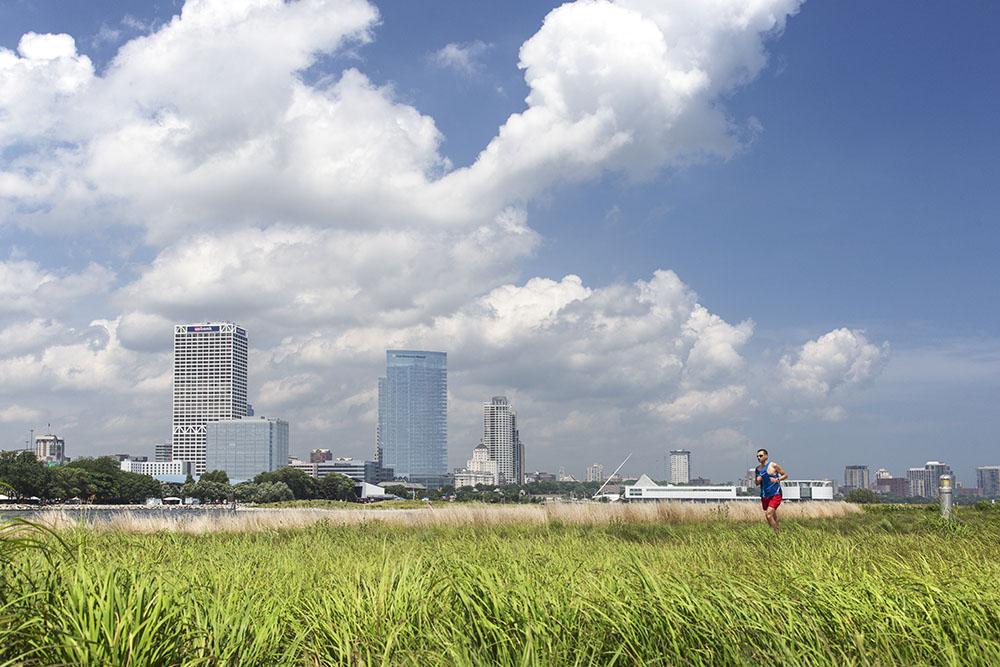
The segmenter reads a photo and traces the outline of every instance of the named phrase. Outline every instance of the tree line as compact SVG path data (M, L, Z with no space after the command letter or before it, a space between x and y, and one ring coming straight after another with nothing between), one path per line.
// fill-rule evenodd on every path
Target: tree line
M82 457L62 466L49 466L38 460L32 451L0 451L0 482L6 483L17 499L64 500L75 498L90 502L124 504L143 502L149 497L161 497L161 484L150 476L122 471L118 462L109 457L92 458Z
M357 500L352 479L334 472L317 481L304 472L290 467L259 474L249 481L231 485L226 472L218 470L204 473L197 482L190 474L184 484L162 483L150 476L121 470L119 462L109 457L81 457L61 466L48 466L29 451L0 451L0 481L9 488L0 490L0 494L9 495L21 500L37 498L41 501L63 501L75 498L99 504L123 504L144 503L147 499L171 497L196 498L202 502L224 501L230 498L243 503L260 503L321 498L335 500Z

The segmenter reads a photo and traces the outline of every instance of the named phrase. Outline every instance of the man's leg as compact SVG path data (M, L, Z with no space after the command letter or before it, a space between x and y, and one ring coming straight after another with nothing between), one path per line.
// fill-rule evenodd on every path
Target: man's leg
M769 525L776 533L780 533L776 511L778 509L775 507L769 507L765 512L765 516L767 521Z

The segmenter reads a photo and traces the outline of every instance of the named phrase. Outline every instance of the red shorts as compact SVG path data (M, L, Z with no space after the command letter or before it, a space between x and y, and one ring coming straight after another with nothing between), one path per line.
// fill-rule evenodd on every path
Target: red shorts
M782 500L782 496L780 493L773 496L765 497L761 498L762 505L762 509L766 511L769 508L777 508L781 504Z

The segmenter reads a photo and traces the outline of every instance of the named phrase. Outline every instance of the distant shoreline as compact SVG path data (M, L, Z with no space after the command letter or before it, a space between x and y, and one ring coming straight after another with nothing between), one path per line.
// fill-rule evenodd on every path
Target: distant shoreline
M0 504L0 513L6 510L27 511L33 510L38 511L73 511L106 510L169 510L179 509L181 510L192 509L217 510L231 511L235 509L253 508L258 509L267 509L250 505L239 504L234 507L227 504L170 505L164 504L159 505L131 504L50 504L45 505L25 504Z

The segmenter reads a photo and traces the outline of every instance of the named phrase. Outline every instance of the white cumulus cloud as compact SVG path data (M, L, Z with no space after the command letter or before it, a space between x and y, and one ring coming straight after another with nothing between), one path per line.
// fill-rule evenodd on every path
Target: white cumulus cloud
M465 44L455 43L450 43L430 55L430 61L440 67L453 70L464 76L473 76L482 70L481 58L493 46L480 40L476 40Z

